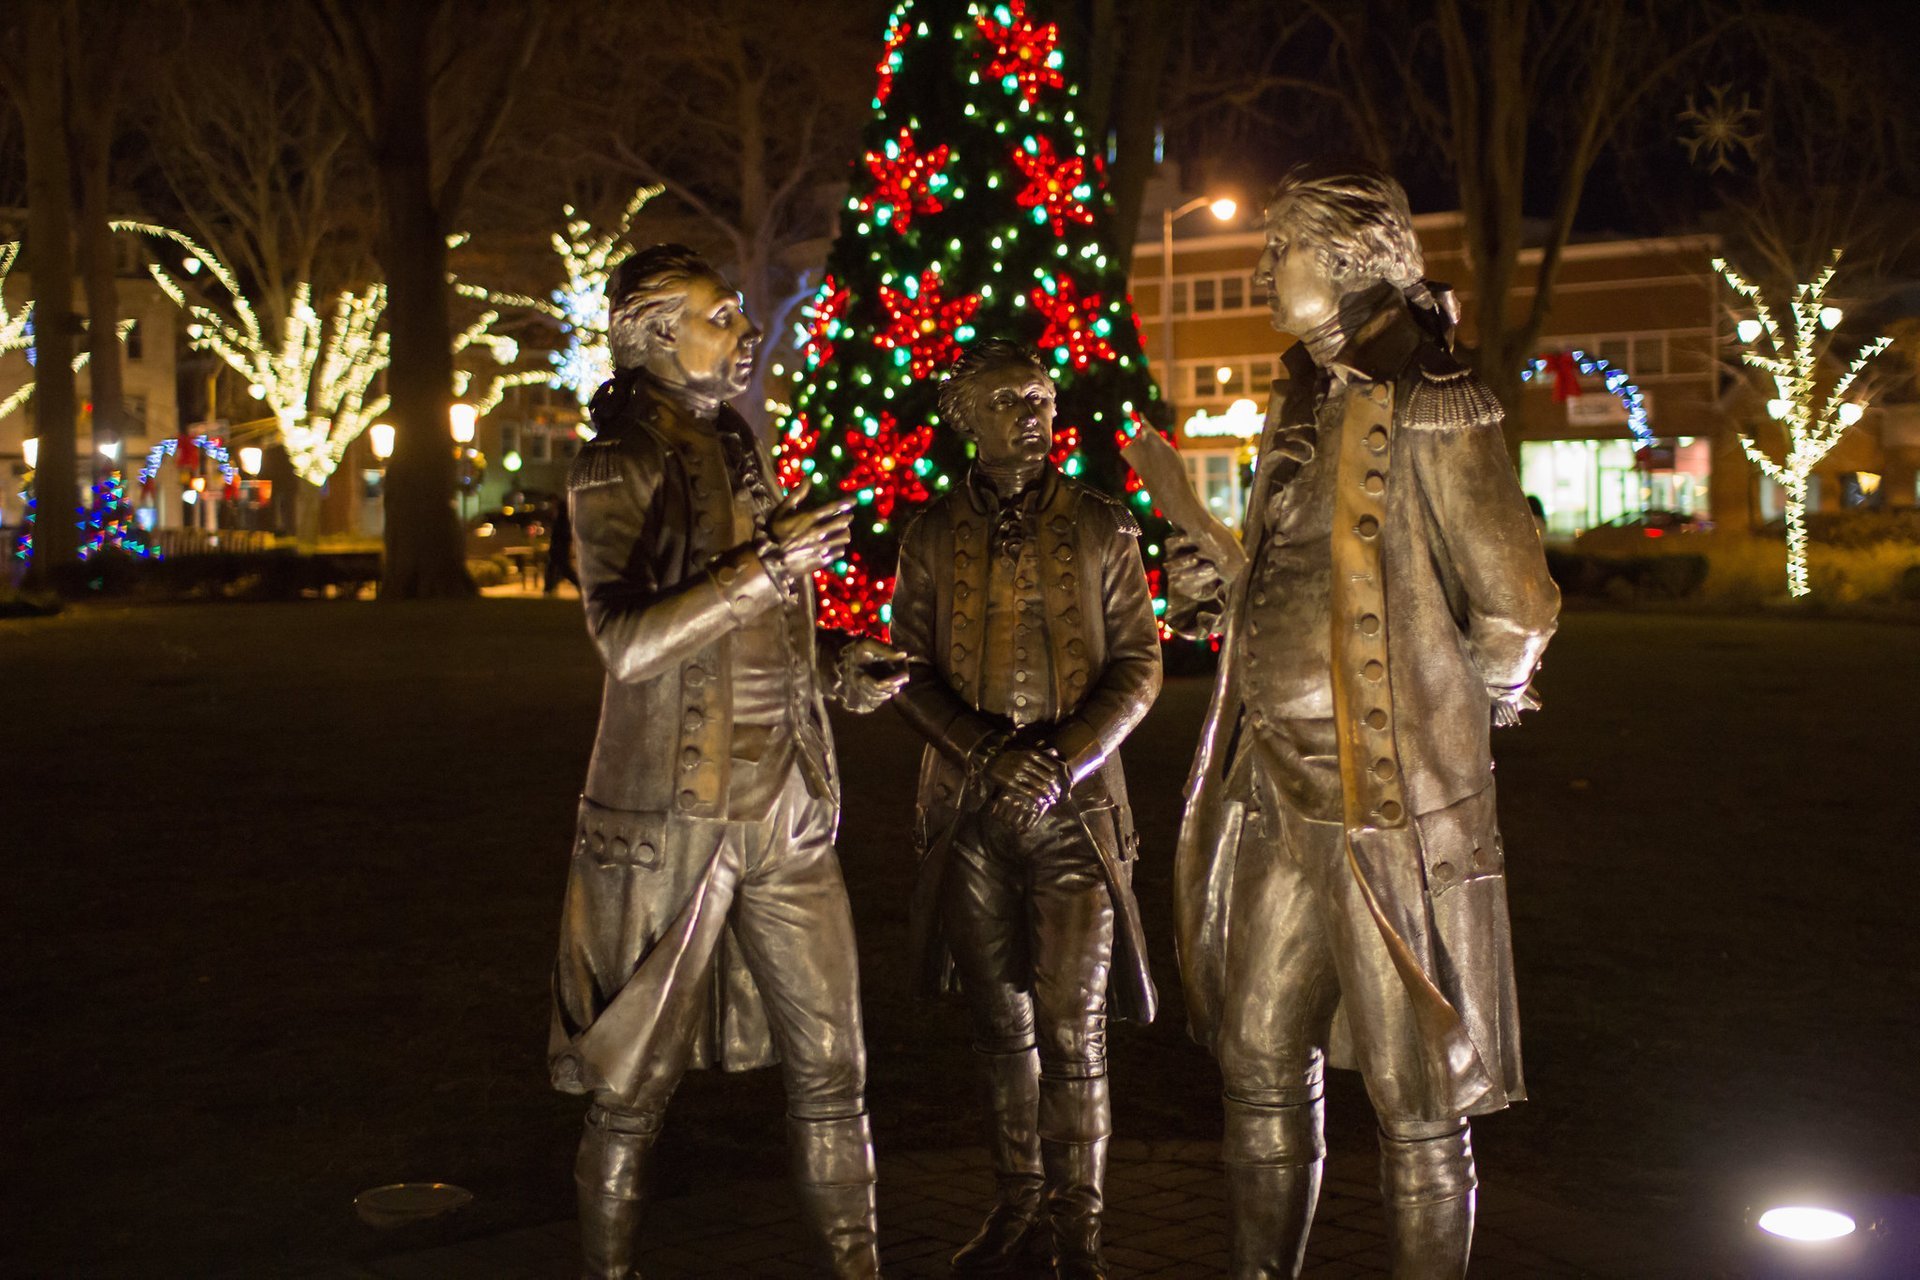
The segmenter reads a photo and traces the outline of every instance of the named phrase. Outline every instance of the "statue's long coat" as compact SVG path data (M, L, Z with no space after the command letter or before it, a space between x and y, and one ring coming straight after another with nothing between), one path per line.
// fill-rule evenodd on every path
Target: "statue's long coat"
M623 373L624 404L594 418L601 432L578 456L570 474L570 505L588 630L607 670L601 715L583 800L553 982L554 1009L548 1055L556 1088L632 1099L644 1089L671 1037L691 1036L690 1066L745 1070L778 1061L759 992L729 929L714 919L708 887L728 815L732 729L732 639L734 630L780 594L736 520L721 433L730 433L757 453L763 475L775 486L771 465L736 412L724 405L715 425L696 423L638 379ZM823 781L838 805L838 780L818 678L798 740L805 769ZM818 667L811 584L801 583L798 597L778 606L791 611L789 664L796 675ZM716 928L723 931L710 965L707 951Z
M1505 448L1498 406L1484 386L1427 335L1396 298L1393 316L1344 356L1353 373L1337 457L1316 457L1304 465L1340 467L1333 532L1332 654L1349 870L1368 886L1376 922L1414 1007L1428 1069L1417 1095L1421 1111L1436 1117L1492 1111L1524 1096L1502 846L1496 822L1489 733L1494 702L1525 689L1556 623L1559 594L1547 573L1540 538ZM1168 617L1177 630L1224 629L1221 669L1190 778L1175 871L1176 937L1192 1032L1211 1047L1220 1026L1231 890L1236 859L1267 852L1241 846L1244 807L1227 778L1251 728L1235 660L1246 603L1245 574L1220 601L1173 600ZM1303 347L1295 347L1275 388L1258 456L1269 460L1276 435L1313 427L1316 371ZM1270 499L1284 503L1290 465L1261 462L1253 481L1244 536L1250 556L1259 548ZM1419 860L1427 891L1411 902L1391 892L1384 860ZM1352 1065L1343 1014L1334 1024L1334 1064ZM1385 680L1364 677L1371 661L1384 662Z

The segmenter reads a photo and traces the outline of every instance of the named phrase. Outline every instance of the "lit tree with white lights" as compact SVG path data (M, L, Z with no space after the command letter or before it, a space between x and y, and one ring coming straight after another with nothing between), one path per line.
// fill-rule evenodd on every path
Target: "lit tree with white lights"
M546 299L489 290L475 285L456 285L460 294L496 305L528 308L558 324L566 344L551 355L553 369L547 374L514 375L524 384L542 380L555 388L571 391L583 406L614 371L608 342L607 287L613 271L635 251L627 239L633 218L647 202L665 190L661 185L639 187L611 230L598 231L570 205L564 206L565 228L550 238L566 278Z
M19 255L21 246L17 241L0 244L0 356L31 349L33 345L32 326L33 305L30 301L17 312L9 310L4 297L5 283ZM35 384L30 378L11 394L0 400L0 421L4 419L24 405L32 396ZM85 366L91 354L83 349L72 359L71 366L76 372ZM131 328L131 322L122 322L121 337Z
M1755 316L1738 322L1738 336L1748 349L1742 352L1743 362L1771 376L1775 395L1767 403L1768 415L1783 425L1787 446L1783 460L1774 460L1749 435L1740 435L1741 446L1754 465L1781 488L1785 496L1788 591L1793 598L1808 595L1806 503L1811 472L1865 411L1861 399L1848 397L1865 366L1891 343L1887 336L1876 337L1857 349L1849 359L1835 349L1835 333L1844 313L1826 299L1843 252L1837 248L1819 276L1794 288L1785 326L1758 286L1748 281L1723 258L1713 264L1737 295L1753 305ZM1823 389L1819 373L1824 362L1845 363L1844 370Z

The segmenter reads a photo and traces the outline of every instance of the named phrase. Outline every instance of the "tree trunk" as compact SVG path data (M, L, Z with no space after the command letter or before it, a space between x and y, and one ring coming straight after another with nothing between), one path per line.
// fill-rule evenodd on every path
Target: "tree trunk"
M453 371L445 234L434 196L429 113L429 39L436 9L423 3L395 5L385 16L385 96L375 146L384 221L379 256L388 287L386 317L393 340L387 377L397 441L385 480L385 560L380 598L397 599L471 596L476 590L466 570L462 536L455 507L456 475L448 423Z
M320 487L295 474L292 483L294 498L294 530L296 545L302 552L311 553L317 549L321 529L323 493Z
M1175 17L1171 0L1140 0L1129 8L1135 31L1149 34L1126 41L1109 119L1115 142L1114 158L1107 177L1111 212L1106 252L1119 261L1131 263L1147 185L1156 166L1155 149L1162 93L1166 72L1168 43Z
M109 166L110 149L109 104L97 100L80 109L74 151L80 165L79 182L80 198L78 240L87 306L87 341L93 445L91 464L96 471L123 469L126 428L122 351L119 335L120 311L110 205ZM101 455L98 447L115 443L121 445L111 460ZM93 85L102 84L102 76L89 77Z
M25 251L34 293L34 393L32 407L39 447L34 483L37 511L33 533L34 553L27 579L37 585L48 583L59 567L78 560L78 532L74 518L77 490L75 448L76 393L72 363L79 322L73 311L72 205L65 119L63 6L44 2L29 6L27 22L26 125L28 229Z

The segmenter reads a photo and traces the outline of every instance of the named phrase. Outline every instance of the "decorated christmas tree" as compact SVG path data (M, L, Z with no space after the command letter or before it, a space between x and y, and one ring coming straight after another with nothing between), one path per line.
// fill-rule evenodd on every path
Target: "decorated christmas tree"
M1118 450L1134 432L1164 419L1127 287L1128 263L1103 247L1132 241L1131 227L1110 235L1100 146L1076 123L1074 89L1058 29L1025 1L902 0L888 22L870 121L823 283L806 309L795 395L775 440L782 478L790 485L809 473L822 491L854 493L861 505L847 559L818 577L823 624L885 635L897 536L919 507L965 477L970 446L936 421L936 387L960 348L975 338L1011 338L1038 347L1052 366L1058 391L1054 461L1064 472L1127 500L1143 525L1149 566L1159 563L1165 529ZM1157 598L1163 597L1157 568L1150 568Z

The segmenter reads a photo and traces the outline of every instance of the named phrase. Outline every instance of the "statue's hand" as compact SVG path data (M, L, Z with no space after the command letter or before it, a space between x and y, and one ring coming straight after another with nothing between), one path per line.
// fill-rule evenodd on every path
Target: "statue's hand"
M1168 537L1166 544L1168 554L1165 565L1169 590L1187 599L1201 601L1212 599L1225 593L1226 583L1216 563L1204 554L1196 540L1183 533Z
M782 499L770 517L769 532L773 547L788 572L801 579L832 564L842 556L849 542L854 502L850 499L802 511L799 506L811 495L812 484L810 476Z
M1515 727L1521 723L1521 713L1525 711L1538 710L1541 704L1531 685L1527 684L1517 690L1490 689L1494 699L1492 711L1494 727Z
M993 816L1022 833L1029 829L1067 793L1068 777L1066 763L1047 751L1024 747L1015 747L999 752L986 768L986 780L999 791L993 802Z
M904 686L908 678L908 657L903 651L869 637L862 637L847 645L838 656L837 664L839 677L838 697L842 706L856 714L866 714L880 707Z

